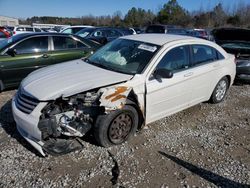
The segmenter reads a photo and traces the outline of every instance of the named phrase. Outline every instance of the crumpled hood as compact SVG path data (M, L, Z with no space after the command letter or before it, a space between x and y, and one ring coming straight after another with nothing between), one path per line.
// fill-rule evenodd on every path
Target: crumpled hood
M22 81L21 86L24 90L34 97L42 101L53 100L61 96L67 97L78 93L93 89L100 87L118 83L129 80L134 76L131 75L123 74L103 69L87 63L80 59L68 62L55 65L40 69L34 72L29 75Z

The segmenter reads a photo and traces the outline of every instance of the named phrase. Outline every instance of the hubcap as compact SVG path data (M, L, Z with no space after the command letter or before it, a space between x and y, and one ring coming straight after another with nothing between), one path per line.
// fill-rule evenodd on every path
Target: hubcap
M216 99L219 101L223 99L225 95L227 88L227 84L225 80L221 80L223 81L220 81L217 87L215 97L216 95Z
M132 126L132 119L128 114L124 113L118 115L113 121L110 126L108 136L109 134L109 138L112 143L117 144L123 143L127 138L131 130Z

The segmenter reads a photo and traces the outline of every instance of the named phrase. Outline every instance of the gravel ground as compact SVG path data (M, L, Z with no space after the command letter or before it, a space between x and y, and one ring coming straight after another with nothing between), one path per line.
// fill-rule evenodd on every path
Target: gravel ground
M223 103L215 105L207 103L203 103L171 116L158 121L149 125L128 142L120 146L113 147L108 149L96 146L91 135L83 139L84 149L79 151L62 156L57 157L49 156L45 158L41 157L17 132L11 115L10 102L9 102L15 91L4 92L0 94L0 172L0 187L118 187L157 187L161 188L172 187L250 187L250 85L235 85L230 90L226 99Z

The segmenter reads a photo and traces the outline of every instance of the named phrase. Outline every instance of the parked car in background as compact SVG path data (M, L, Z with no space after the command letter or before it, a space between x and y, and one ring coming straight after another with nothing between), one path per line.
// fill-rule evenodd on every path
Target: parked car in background
M20 26L16 27L14 27L12 33L13 31L13 35L21 34L22 33L29 33L38 32L42 32L42 30L38 28L34 27Z
M0 28L0 41L8 38L11 37L11 33L10 33L4 28Z
M186 29L180 28L170 28L167 30L167 34L171 34L182 35L188 35L188 33Z
M132 35L137 34L135 30L132 28L113 28L118 30L124 35Z
M98 28L98 27L96 28L86 28L82 30L75 34L77 35L83 38L84 38L88 39L93 40L100 43L101 44L106 44L106 43L111 41L117 38L125 35L129 35L131 32L131 31L119 28L112 28L106 27L108 28L102 27Z
M213 103L218 103L223 101L229 88L232 84L235 76L235 69L234 56L228 54L217 44L208 41L186 36L161 34L142 34L122 37L107 44L88 58L52 66L36 71L23 80L16 95L12 101L12 109L17 128L21 135L43 155L47 153L58 155L73 151L79 146L79 142L73 138L85 136L91 129L98 144L105 147L121 144L128 140L134 133L144 125L173 114L197 104L209 100Z
M207 31L204 29L192 29L194 30L189 30L188 34L191 36L207 40L210 40L209 34L208 31Z
M87 28L92 28L92 26L86 25L83 25L79 26L71 26L67 27L60 31L60 33L73 34L75 34L81 30Z
M234 54L236 58L236 65L237 69L236 73L236 79L243 81L245 81L250 82L250 30L248 29L236 28L222 28L218 29L214 29L212 32L213 35L216 43L220 45L226 51L229 53Z
M54 30L56 29L50 28L42 28L40 29L44 32L48 32L57 33L59 31Z
M91 41L81 38L77 36L62 34L54 33L25 33L23 34L16 35L6 40L0 41L0 91L10 88L16 88L24 77L25 77L31 72L42 67L75 59L77 59L88 56L99 47L99 45Z
M140 34L144 32L143 31L141 28L136 28L138 27L134 28L133 28L136 32L136 34Z
M156 24L154 25L150 25L146 28L145 33L167 33L167 30L170 29L177 27L172 25L166 25Z

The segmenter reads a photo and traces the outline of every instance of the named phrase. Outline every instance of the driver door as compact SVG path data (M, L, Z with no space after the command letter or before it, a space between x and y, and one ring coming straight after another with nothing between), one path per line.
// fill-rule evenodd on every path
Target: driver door
M147 80L146 85L147 92L146 97L146 124L157 120L172 114L188 107L192 92L191 84L191 80L192 72L189 71L190 63L189 46L189 45L176 47L168 51L162 58L154 70L160 69L165 69L170 70L174 73L172 78L156 78L153 75L153 71L149 79Z
M12 47L12 49L16 51L16 53L14 57L4 54L1 58L1 62L0 62L3 80L3 81L7 87L14 87L18 86L22 79L24 78L30 73L35 70L44 66L47 62L51 60L49 55L48 54L48 37L46 36L36 36L24 40Z

